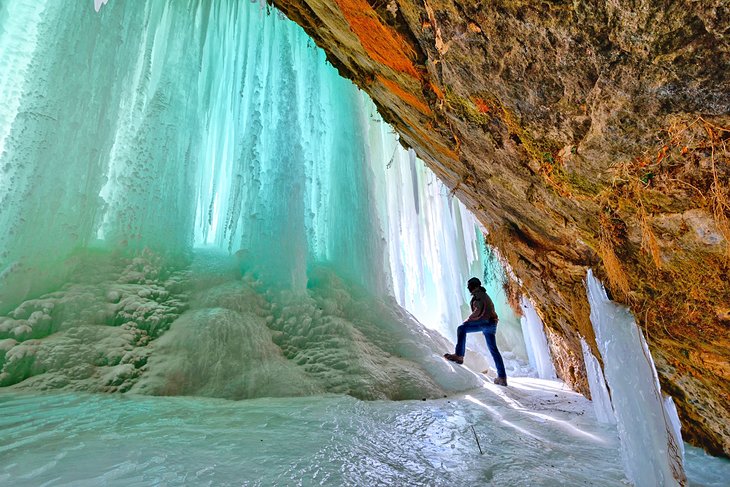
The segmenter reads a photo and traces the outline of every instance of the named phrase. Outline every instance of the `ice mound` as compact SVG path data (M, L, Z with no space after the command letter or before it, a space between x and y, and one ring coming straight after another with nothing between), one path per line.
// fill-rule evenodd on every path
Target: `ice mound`
M160 395L201 395L236 399L267 396L272 397L303 395L323 391L317 388L296 365L286 360L281 351L272 341L271 334L262 318L251 312L240 312L224 308L205 308L187 312L175 322L169 331L154 344L154 352L150 358L147 372L131 391L137 393Z
M438 396L448 391L468 389L480 385L481 378L470 371L450 366L439 355L453 346L437 334L424 328L391 299L376 299L364 291L347 284L328 268L318 268L310 271L308 290L301 293L268 287L251 272L237 280L220 282L206 274L209 270L196 273L191 309L171 325L171 330L151 346L155 349L147 366L148 370L133 391L156 394L190 394L231 398L302 395L325 392L350 395L364 399L407 399ZM219 274L221 266L212 266Z
M133 259L121 258L108 253L89 253L72 257L75 269L68 284L59 290L24 302L5 316L0 316L0 385L26 389L60 389L113 392L128 390L142 373L149 351L146 347L153 339L161 335L184 310L186 297L172 290L177 286L182 275L173 275L165 269L159 257L147 252Z
M300 293L263 283L253 271L242 275L233 257L209 252L199 252L191 266L169 268L160 257L147 253L131 260L108 254L86 256L80 260L72 281L60 290L23 303L6 316L0 317L0 385L21 389L57 389L169 395L197 395L237 399L270 396L294 396L327 393L345 394L364 399L408 399L439 396L447 392L465 390L481 385L481 375L446 362L440 355L454 347L446 339L422 326L390 297L376 297L359 287L347 282L326 266L309 269L309 287ZM474 362L477 371L485 363Z

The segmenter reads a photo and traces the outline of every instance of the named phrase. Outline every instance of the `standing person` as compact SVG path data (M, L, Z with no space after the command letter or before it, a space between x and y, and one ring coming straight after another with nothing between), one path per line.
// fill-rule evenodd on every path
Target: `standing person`
M493 383L507 387L506 374L502 357L497 347L496 340L496 331L498 320L498 316L495 311L493 302L487 294L485 289L478 278L474 277L467 281L467 287L472 295L470 304L472 312L465 322L457 328L457 341L455 354L446 353L444 358L462 365L464 359L466 343L466 333L483 332L489 350L495 363L498 376Z

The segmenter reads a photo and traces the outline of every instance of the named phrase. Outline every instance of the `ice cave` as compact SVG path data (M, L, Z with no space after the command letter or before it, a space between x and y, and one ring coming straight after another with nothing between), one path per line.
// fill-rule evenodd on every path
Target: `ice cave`
M579 306L587 324L566 342L550 304L529 292L531 278L511 262L512 249L483 215L491 211L474 197L480 185L465 176L453 184L453 171L428 154L452 154L438 144L418 144L420 120L403 129L414 106L423 118L445 103L455 107L456 83L439 98L436 84L407 85L436 95L424 102L380 74L359 72L336 52L361 49L333 39L356 35L368 56L359 60L410 76L423 74L400 59L419 55L395 49L408 36L386 26L408 24L416 11L446 64L463 38L444 41L450 2L340 0L290 3L247 0L0 0L0 486L294 485L409 486L475 485L730 486L730 462L693 432L685 443L685 396L663 383L664 363L652 359L654 342L626 302L614 299L614 282L599 264L582 267ZM457 327L470 313L466 280L480 277L500 316L496 339L507 368L508 386L494 385L495 366L481 333L469 335L464 366L443 359L454 347ZM460 116L487 127L492 100L478 98L476 109L459 105ZM322 11L330 11L337 21L315 21ZM483 32L474 19L463 34Z

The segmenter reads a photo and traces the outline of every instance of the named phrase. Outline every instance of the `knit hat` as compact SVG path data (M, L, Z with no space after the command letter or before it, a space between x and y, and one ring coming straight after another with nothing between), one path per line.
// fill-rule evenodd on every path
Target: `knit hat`
M481 286L481 282L478 278L474 277L473 277L468 280L467 285L467 289L471 290L475 289Z

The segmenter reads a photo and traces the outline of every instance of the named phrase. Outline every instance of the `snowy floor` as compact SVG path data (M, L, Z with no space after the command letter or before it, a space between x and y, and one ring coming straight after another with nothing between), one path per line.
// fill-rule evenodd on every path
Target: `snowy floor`
M539 485L624 485L615 429L595 422L588 400L565 389L559 382L516 377L507 389L489 384L468 394L427 401L360 401L343 396L235 401L182 397L151 397L118 395L0 393L0 485L29 486L60 485L64 486L235 485L255 486L282 485L491 485L498 486ZM706 457L694 450L690 454L690 477L711 474L693 485L719 485L730 476L730 462ZM479 452L474 433L478 436L483 455Z

